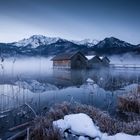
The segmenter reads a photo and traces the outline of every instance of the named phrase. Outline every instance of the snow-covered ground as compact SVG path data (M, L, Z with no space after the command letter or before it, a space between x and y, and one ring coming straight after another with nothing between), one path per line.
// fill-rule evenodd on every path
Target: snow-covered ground
M41 83L35 80L30 80L28 81L17 81L15 84L20 87L24 89L27 89L31 91L32 92L37 93L41 93L46 91L57 90L59 89L55 86L48 83Z
M124 89L126 92L133 92L133 93L137 92L138 88L139 85L137 84L130 84L132 85L125 86Z
M140 136L134 136L123 133L118 133L112 136L110 136L106 133L102 133L89 116L83 113L78 113L80 114L72 114L64 116L64 119L57 120L53 122L53 126L56 127L58 127L63 133L65 130L69 130L73 135L78 135L79 139L80 140L88 140L88 138L94 138L96 140L140 140ZM65 136L67 136L66 134Z

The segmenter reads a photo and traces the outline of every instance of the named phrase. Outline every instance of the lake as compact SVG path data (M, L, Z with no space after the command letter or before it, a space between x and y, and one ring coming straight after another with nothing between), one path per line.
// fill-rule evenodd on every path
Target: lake
M3 63L0 63L0 112L0 136L7 135L7 129L23 122L26 120L30 120L35 114L31 113L30 106L37 114L41 114L47 110L56 103L60 103L64 101L73 102L78 102L83 104L92 105L96 106L102 110L107 111L113 116L117 115L116 114L116 108L117 96L124 94L126 94L124 88L129 85L133 85L140 84L140 69L134 68L115 69L113 68L107 69L81 70L60 70L52 68L52 63L49 58L32 57L28 58L10 58L6 59ZM30 110L30 114L28 117L22 116L24 111L28 111ZM87 82L88 77L89 78L95 81L91 84ZM16 112L13 111L16 110Z

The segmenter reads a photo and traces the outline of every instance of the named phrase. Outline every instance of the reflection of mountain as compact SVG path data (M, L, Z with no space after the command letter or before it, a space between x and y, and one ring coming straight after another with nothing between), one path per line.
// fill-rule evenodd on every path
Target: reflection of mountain
M28 39L24 39L18 42L10 43L0 43L0 55L5 56L17 56L26 55L31 56L38 55L47 56L54 55L65 52L80 51L87 54L91 54L95 53L100 54L120 54L130 52L137 54L140 54L140 45L133 45L129 43L125 42L113 37L109 38L106 38L100 42L92 40L86 40L78 42L74 41L71 41L59 38L52 38L43 36L39 36L35 35Z

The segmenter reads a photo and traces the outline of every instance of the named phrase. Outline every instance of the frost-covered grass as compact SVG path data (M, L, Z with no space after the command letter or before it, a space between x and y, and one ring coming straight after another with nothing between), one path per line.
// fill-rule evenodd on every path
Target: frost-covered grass
M64 116L69 114L84 113L91 117L96 126L98 126L99 127L101 132L104 132L110 134L108 135L113 135L121 132L134 135L140 135L140 120L135 121L127 123L127 122L120 121L111 117L108 113L102 111L92 106L84 105L82 105L78 103L69 103L65 102L61 104L58 104L53 107L47 112L46 113L44 117L41 117L36 119L34 124L32 127L31 139L32 138L34 138L34 140L38 140L36 138L37 135L40 135L47 139L48 135L48 134L42 132L45 132L42 130L44 130L48 132L56 133L53 135L57 136L57 140L58 139L60 138L61 134L58 130L54 132L53 128L52 127L52 122L56 120L58 120L64 118ZM56 134L57 131L57 135ZM51 136L50 139L51 140ZM53 136L52 139L53 140Z
M127 86L126 91L128 88L128 92L130 93L123 95L119 96L118 101L118 106L119 110L124 111L131 112L140 113L140 86L137 85L135 88L130 88L132 89L134 89L130 91Z
M33 140L61 140L62 138L62 136L59 129L53 127L52 125L52 121L49 119L46 118L48 117L39 117L34 120L34 125L32 129L31 128L30 139Z

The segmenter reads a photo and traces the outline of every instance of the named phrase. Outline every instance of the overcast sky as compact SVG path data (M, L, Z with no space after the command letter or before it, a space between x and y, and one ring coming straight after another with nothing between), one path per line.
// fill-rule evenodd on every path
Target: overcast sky
M17 41L24 38L28 38L29 36L37 34L49 36L54 37L59 37L72 40L79 40L87 38L101 40L105 38L105 37L109 37L113 36L128 42L135 44L140 44L140 0L0 0L0 42L10 42Z

